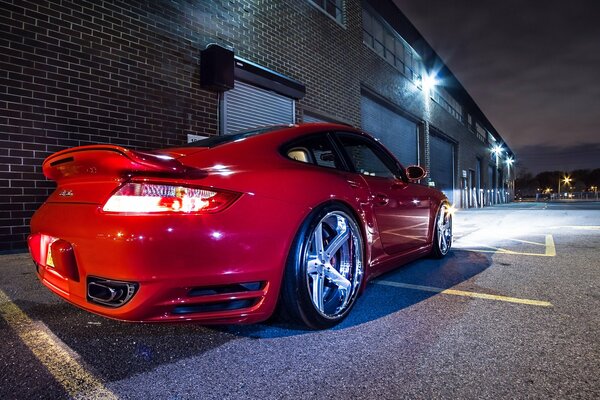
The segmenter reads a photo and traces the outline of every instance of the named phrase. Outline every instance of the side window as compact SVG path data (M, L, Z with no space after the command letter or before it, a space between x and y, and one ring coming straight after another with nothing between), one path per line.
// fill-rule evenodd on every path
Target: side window
M367 140L358 136L346 134L340 134L339 139L344 149L350 158L356 171L366 176L372 176L393 179L397 178L392 169L388 165L394 161L389 159L383 154L371 143Z
M328 138L325 134L309 137L297 142L285 152L287 157L293 160L312 164L324 167L342 169L341 163L338 158Z

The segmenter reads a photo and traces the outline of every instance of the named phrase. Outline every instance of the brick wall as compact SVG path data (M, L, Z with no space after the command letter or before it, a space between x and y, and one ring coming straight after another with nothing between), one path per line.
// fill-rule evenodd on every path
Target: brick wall
M147 149L178 145L185 142L187 133L210 135L217 133L218 100L216 94L199 88L199 51L211 42L233 47L237 55L300 81L306 85L307 95L297 103L297 114L300 120L303 107L360 126L360 90L365 85L461 141L474 152L478 151L467 130L438 106L429 114L425 112L412 84L362 43L361 0L345 0L345 25L338 24L306 0L267 1L141 0L52 0L3 0L0 4L0 251L24 249L31 214L47 197L54 186L40 172L44 157L64 148L95 143L110 143L138 149Z

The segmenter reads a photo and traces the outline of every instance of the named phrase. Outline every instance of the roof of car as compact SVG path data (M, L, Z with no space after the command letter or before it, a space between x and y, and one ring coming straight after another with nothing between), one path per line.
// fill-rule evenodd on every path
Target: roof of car
M186 144L184 147L199 147L212 148L217 146L268 133L279 131L287 131L291 129L310 128L308 129L301 129L301 133L308 133L325 129L330 130L334 129L341 130L347 130L356 131L356 129L347 125L324 122L319 122L315 123L292 124L286 125L272 125L243 130L224 135L213 136Z

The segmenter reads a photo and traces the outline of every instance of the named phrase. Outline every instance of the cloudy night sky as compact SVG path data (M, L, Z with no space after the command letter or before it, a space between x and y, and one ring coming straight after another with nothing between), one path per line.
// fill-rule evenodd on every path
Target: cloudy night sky
M600 168L600 22L600 2L575 0L570 2L561 1L483 0L393 0L397 4L452 70L517 156L519 168L535 173L545 170L570 170L582 168Z

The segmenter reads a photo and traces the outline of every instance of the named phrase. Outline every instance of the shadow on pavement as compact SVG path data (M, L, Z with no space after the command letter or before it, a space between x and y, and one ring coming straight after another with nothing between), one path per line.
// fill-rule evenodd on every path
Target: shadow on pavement
M43 301L32 300L26 293L37 293L44 289L33 274L27 274L17 279L23 291L14 302L34 321L41 321L61 340L79 355L83 361L99 376L108 381L120 380L155 368L163 364L168 364L213 350L231 341L243 338L262 339L310 334L315 331L296 329L289 325L277 321L260 324L205 327L194 323L170 324L145 324L114 321L81 310L63 301L47 300L52 294L43 295ZM423 259L381 276L377 279L412 284L448 288L465 281L488 268L491 263L490 258L480 253L454 251L442 260ZM397 312L436 295L432 293L375 284L369 284L347 319L333 329L332 333L367 323Z
M380 276L375 280L381 280L447 289L465 281L485 270L491 265L491 259L489 255L464 251L451 251L443 260L425 259L418 260ZM438 294L434 293L375 284L371 283L367 287L346 319L332 330L341 330L375 320L404 309ZM238 335L254 338L270 338L306 334L312 330L299 330L288 324L277 322L273 322L269 324L260 324L245 326L236 326L222 328L224 332L233 332Z

